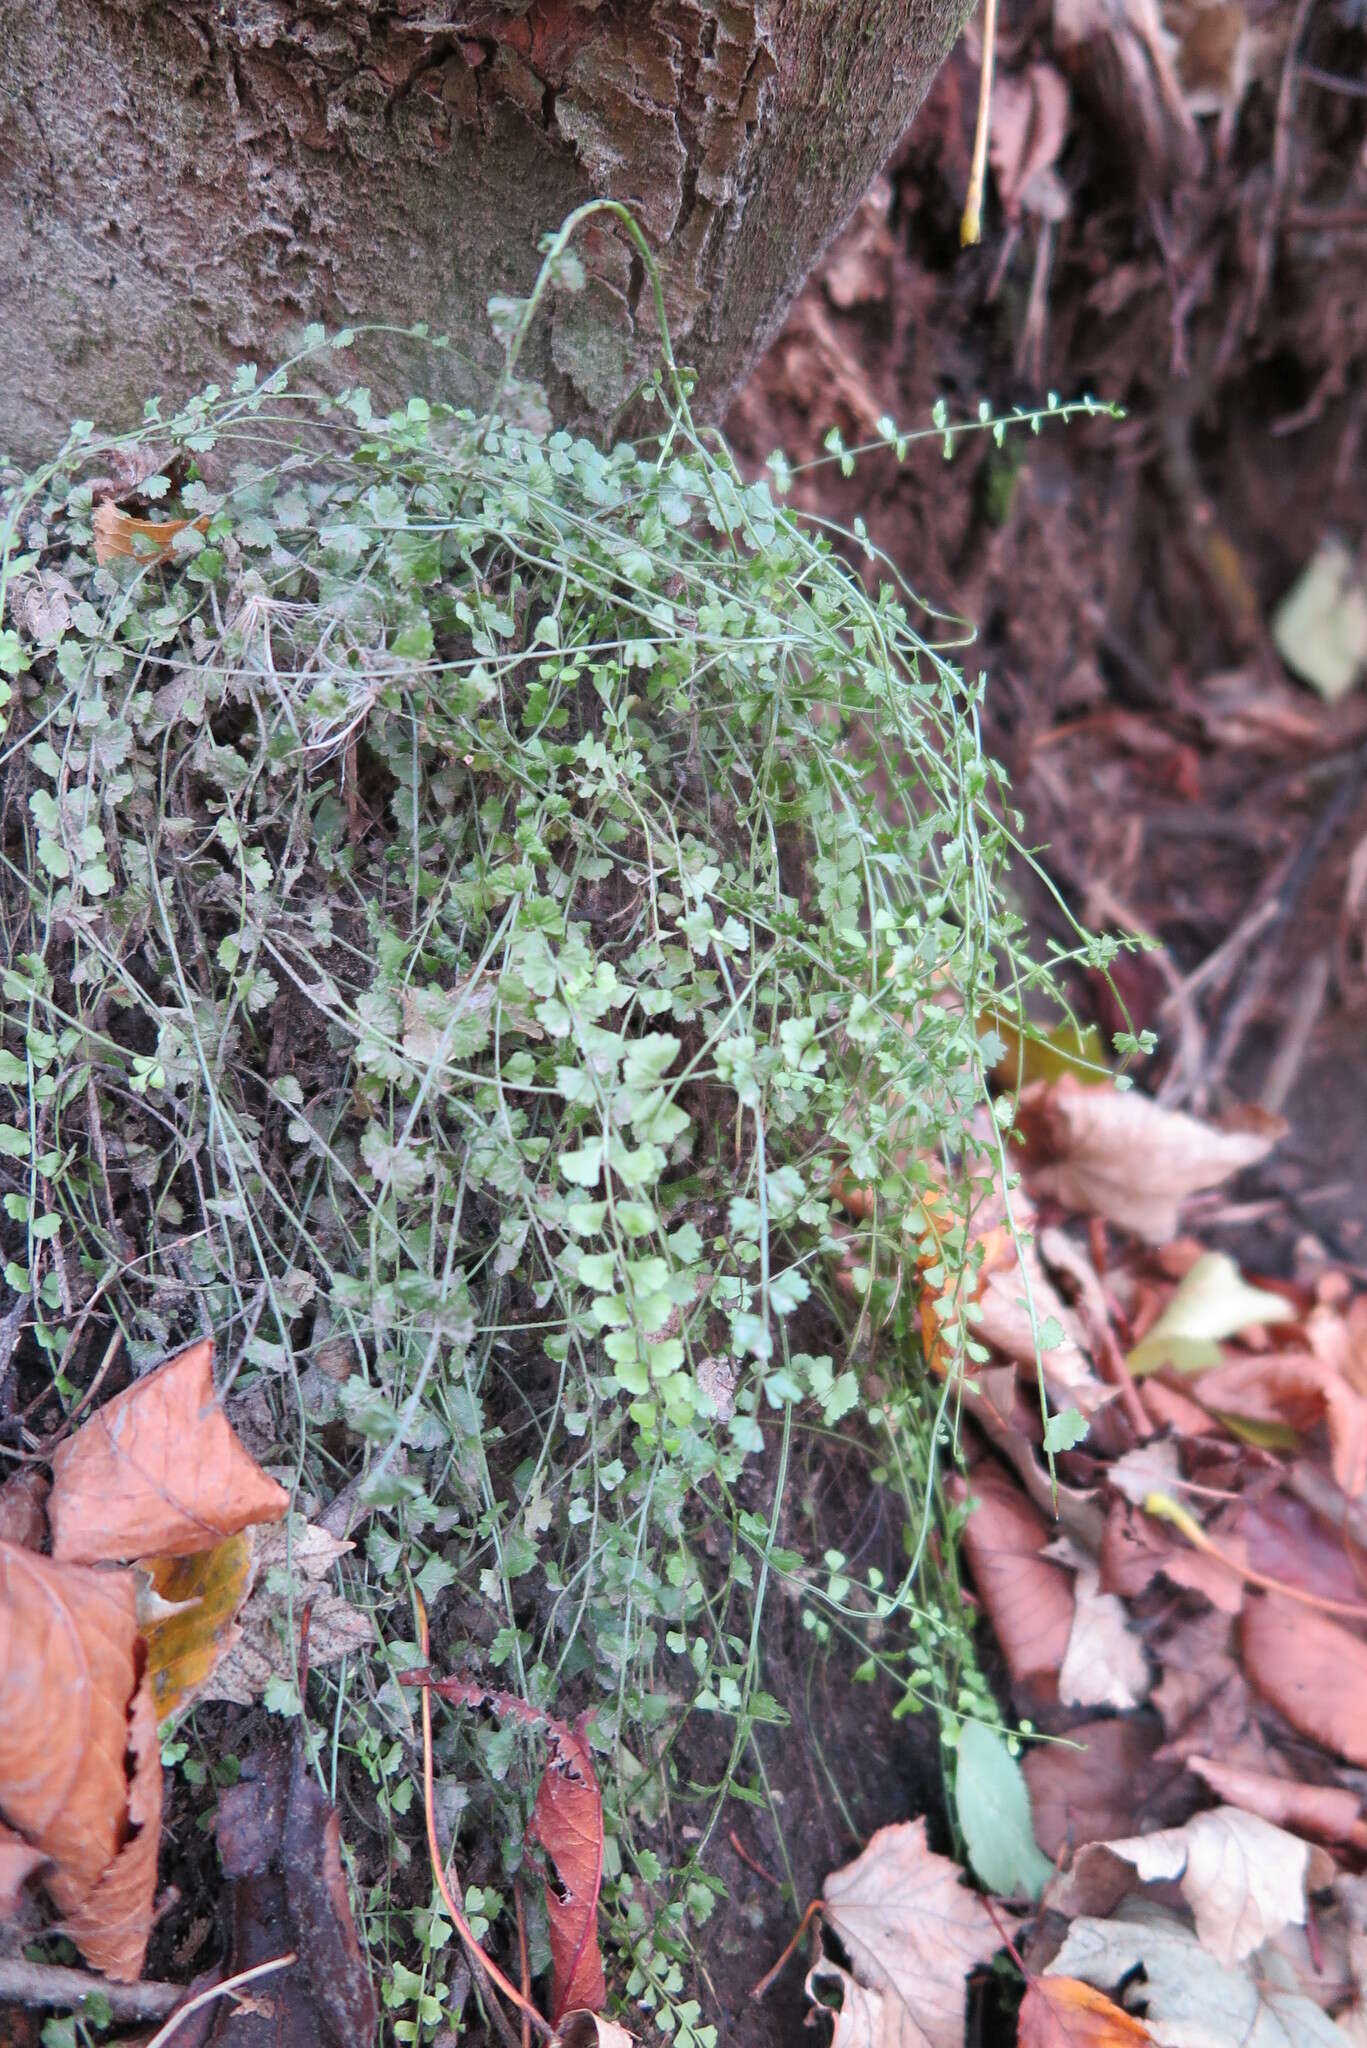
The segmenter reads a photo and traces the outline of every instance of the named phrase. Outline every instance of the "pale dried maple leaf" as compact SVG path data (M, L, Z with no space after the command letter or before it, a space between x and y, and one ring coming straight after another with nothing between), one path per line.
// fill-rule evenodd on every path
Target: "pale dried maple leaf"
M963 1884L960 1867L927 1848L924 1818L879 1829L858 1858L826 1879L821 1911L848 1951L857 1981L897 2010L885 2019L883 2039L902 2048L963 2048L966 1980L972 1970L992 1957L1002 1941L982 1900Z
M278 1521L288 1509L288 1495L251 1458L232 1431L215 1396L212 1379L213 1343L206 1338L182 1351L103 1406L53 1455L53 1489L48 1505L54 1557L70 1563L94 1563L191 1554L209 1548L251 1524Z
M1176 1234L1182 1200L1215 1186L1266 1156L1286 1127L1279 1119L1261 1118L1253 1129L1223 1129L1160 1106L1137 1092L1082 1086L1069 1076L1054 1082L1030 1084L1019 1097L1018 1124L1026 1140L1029 1182L1034 1193L1049 1195L1068 1209L1096 1214L1152 1243L1161 1244Z
M1146 2025L1157 2048L1306 2048L1346 2048L1346 2036L1307 1997L1273 1982L1258 1981L1248 1969L1220 1965L1201 1945L1195 1933L1173 1915L1145 1900L1131 1899L1110 1920L1079 1916L1045 1976L1070 1975L1108 1989L1142 1969Z
M1308 1844L1260 1817L1229 1805L1197 1814L1183 1826L1100 1844L1133 1867L1142 1883L1177 1882L1194 1915L1197 1935L1205 1949L1222 1965L1240 1963L1285 1926L1303 1923L1306 1911L1306 1888L1312 1853Z
M88 1960L111 1976L128 1981L138 1976L152 1919L161 1801L161 1771L150 1695L138 1681L136 1587L132 1574L72 1567L0 1542L0 1809L9 1825L54 1864L44 1885Z

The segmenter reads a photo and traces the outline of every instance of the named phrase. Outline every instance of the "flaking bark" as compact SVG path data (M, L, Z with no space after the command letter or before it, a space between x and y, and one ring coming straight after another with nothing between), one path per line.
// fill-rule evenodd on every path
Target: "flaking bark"
M896 145L961 25L967 0L521 0L500 8L455 0L0 0L0 257L8 314L0 360L0 448L29 459L51 448L77 413L111 428L134 422L149 390L176 397L248 360L274 364L311 319L332 327L379 318L449 333L460 352L437 361L410 345L367 343L365 370L383 395L415 382L431 395L471 397L495 355L483 308L491 293L524 293L535 271L537 239L594 193L630 202L660 258L678 353L701 369L703 401L718 407L773 331L798 285ZM568 412L602 418L619 403L651 352L653 312L640 267L615 229L587 233L588 290L559 300L533 363Z

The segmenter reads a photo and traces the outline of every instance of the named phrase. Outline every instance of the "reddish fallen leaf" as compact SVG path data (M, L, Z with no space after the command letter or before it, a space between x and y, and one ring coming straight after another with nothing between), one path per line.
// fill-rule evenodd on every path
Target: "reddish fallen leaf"
M1367 1485L1367 1400L1344 1380L1334 1368L1307 1353L1279 1353L1244 1357L1201 1375L1194 1388L1202 1404L1213 1415L1256 1423L1285 1424L1302 1436L1323 1422L1327 1430L1333 1475L1345 1494L1355 1500Z
M1187 1758L1187 1768L1205 1781L1222 1800L1271 1822L1275 1826L1332 1843L1354 1840L1357 1847L1367 1847L1358 1796L1342 1786L1318 1785L1287 1779L1194 1754Z
M1280 1594L1249 1599L1240 1625L1244 1667L1251 1684L1292 1726L1354 1764L1367 1768L1367 1644L1337 1623Z
M1088 1722L1069 1731L1066 1743L1048 1743L1030 1747L1023 1762L1036 1838L1042 1851L1053 1861L1092 1840L1123 1835L1172 1817L1162 1801L1181 1772L1175 1767L1156 1767L1153 1760L1161 1739L1150 1718L1130 1716Z
M974 1580L993 1625L1013 1680L1054 1689L1066 1654L1075 1612L1070 1573L1039 1555L1051 1536L1045 1523L1015 1486L986 1466L975 1467L967 1483L960 1481L950 1488L960 1500L969 1494L976 1503L964 1527L963 1546Z
M72 1938L92 1965L122 1982L139 1975L152 1920L162 1789L155 1719L137 1638L136 1585L131 1573L79 1569L0 1541L0 1812L11 1827L55 1866L43 1881Z
M1019 2011L1017 2039L1018 2048L1134 2048L1134 2044L1149 2043L1153 2039L1145 2025L1095 1988L1072 1977L1031 1978Z
M92 520L97 564L102 567L115 558L133 558L143 563L164 560L172 555L174 535L190 526L203 535L209 526L209 515L202 515L194 520L178 519L157 522L132 516L109 500L96 507Z
M426 1673L403 1673L402 1682L428 1682L433 1691L454 1704L486 1707L501 1717L514 1719L544 1732L550 1752L537 1795L529 1831L552 1859L558 1882L546 1881L546 1896L552 1957L552 2020L556 2025L568 2010L600 2010L607 1994L597 1930L597 1910L603 1870L604 1836L601 1797L586 1738L588 1715L573 1727L532 1707L519 1697L456 1679L428 1680Z
M552 2019L556 2024L567 2009L599 2010L607 1996L597 1932L597 1908L603 1868L604 1834L600 1793L586 1739L587 1715L571 1729L558 1722L551 1722L552 1754L542 1778L532 1817L532 1832L555 1864L562 1891L547 1883L546 1895L553 1966Z
M1240 1570L1248 1564L1238 1537L1220 1538L1220 1546L1230 1563L1190 1548L1132 1503L1115 1502L1106 1525L1099 1556L1102 1584L1105 1589L1129 1600L1145 1590L1159 1573L1179 1587L1198 1592L1223 1612L1236 1615L1242 1605L1246 1586Z
M1353 1543L1347 1532L1331 1526L1302 1501L1282 1488L1255 1501L1243 1500L1221 1517L1221 1528L1238 1535L1250 1568L1263 1577L1313 1596L1353 1605L1367 1604L1367 1552ZM1221 1547L1230 1548L1229 1535L1221 1534Z
M189 1555L212 1547L251 1524L278 1521L289 1507L287 1493L263 1472L237 1439L216 1400L212 1380L212 1341L205 1339L185 1349L103 1406L53 1456L54 1483L48 1508L54 1557L73 1564Z

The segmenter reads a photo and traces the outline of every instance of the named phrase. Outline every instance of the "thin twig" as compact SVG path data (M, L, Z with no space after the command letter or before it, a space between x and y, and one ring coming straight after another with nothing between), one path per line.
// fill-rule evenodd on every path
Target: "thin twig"
M813 1917L821 1911L823 1900L813 1899L804 1913L794 1934L777 1960L751 1990L750 1997L758 2001L763 1997L800 1944Z
M1293 121L1298 80L1301 70L1299 55L1313 0L1298 0L1289 34L1278 94L1272 158L1272 188L1258 244L1246 326L1250 331L1256 327L1271 276L1279 219L1290 176Z
M981 222L987 166L997 21L997 0L984 0L982 55L976 129L969 183L960 229L961 246L975 245L981 241Z
M288 1967L297 1961L297 1952L291 1951L281 1956L253 1966L207 1988L177 2008L146 2044L146 2048L162 2048L189 2015L220 1996L233 1995L246 1984Z
M32 2006L76 2008L93 1995L103 1998L115 2020L148 2020L165 2018L185 1996L185 1986L151 1980L122 1984L78 1969L32 1961L19 1956L0 1956L0 1997Z
M1290 1583L1278 1580L1239 1563L1209 1537L1199 1523L1169 1496L1161 1492L1151 1492L1144 1497L1143 1511L1153 1518L1174 1525L1193 1547L1233 1572L1245 1582L1318 1611L1360 1619L1367 1618L1367 1603L1342 1601L1310 1593Z
M430 1859L435 1882L477 1977L487 1978L517 2007L544 2038L551 2039L555 2030L488 1956L477 1941L449 1885L437 1837L435 1815L431 1699L431 1689L425 1682L420 1689L423 1744L423 1783L425 1816ZM486 1996L486 2006L508 2048L518 2048L518 2040L497 2002ZM415 1594L419 1644L424 1664L429 1658L429 1635L426 1609L420 1595Z

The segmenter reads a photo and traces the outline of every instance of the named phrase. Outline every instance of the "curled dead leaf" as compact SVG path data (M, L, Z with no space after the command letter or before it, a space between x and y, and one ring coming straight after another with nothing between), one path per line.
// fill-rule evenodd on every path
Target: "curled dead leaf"
M203 1690L213 1670L239 1636L236 1617L247 1596L255 1571L251 1530L245 1530L210 1549L190 1557L153 1559L143 1562L151 1587L166 1609L156 1620L144 1625L148 1673L159 1723L178 1713Z
M216 1399L212 1378L213 1343L206 1338L177 1354L95 1412L53 1456L53 1487L48 1509L54 1557L73 1564L189 1555L210 1548L253 1523L278 1521L288 1509L288 1495L252 1459L235 1436Z
M166 560L173 555L175 535L191 526L200 534L207 532L210 517L203 515L193 520L175 519L159 522L132 516L109 499L95 507L92 521L97 565L102 567L114 559L129 558L146 563Z
M1161 1106L1137 1092L1083 1086L1067 1075L1054 1083L1034 1083L1021 1093L1017 1122L1026 1140L1031 1186L1068 1207L1098 1215L1152 1243L1162 1243L1176 1234L1182 1200L1222 1182L1267 1155L1286 1128L1282 1120L1247 1111L1248 1128L1220 1128Z
M560 2048L631 2048L634 2038L625 2028L595 2012L580 2009L567 2012L562 2016L558 2037Z
M1331 1843L1353 1840L1356 1847L1367 1847L1363 1834L1360 1799L1343 1786L1311 1784L1193 1754L1186 1759L1187 1768L1202 1779L1220 1799L1251 1814L1256 1814L1275 1826Z
M1034 63L1021 74L1001 73L992 93L990 156L997 190L1008 219L1016 219L1023 210L1056 222L1068 211L1068 197L1054 166L1068 136L1069 94L1065 80L1051 64Z
M123 1982L138 1976L152 1920L162 1789L155 1714L141 1671L133 1575L70 1566L0 1541L0 1810L9 1826L54 1866L43 1881L70 1934L92 1965Z

